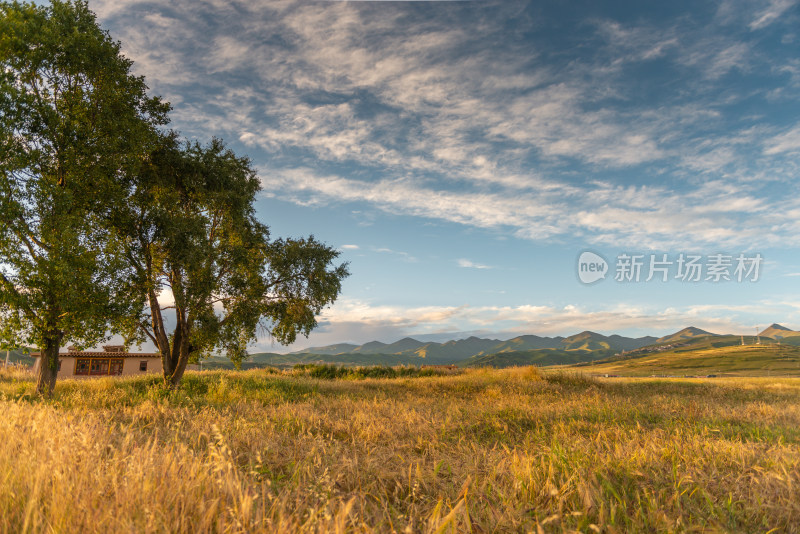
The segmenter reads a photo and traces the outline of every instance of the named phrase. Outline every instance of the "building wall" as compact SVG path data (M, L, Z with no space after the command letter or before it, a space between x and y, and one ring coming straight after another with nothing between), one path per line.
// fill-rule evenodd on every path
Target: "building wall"
M122 376L142 375L150 373L162 373L163 369L162 360L159 358L140 358L130 357L124 359L123 372ZM145 361L147 362L147 371L144 372L140 371L140 363Z
M73 377L76 364L76 357L59 357L60 364L60 368L57 377L58 379L69 378ZM37 365L40 361L40 358L37 358Z

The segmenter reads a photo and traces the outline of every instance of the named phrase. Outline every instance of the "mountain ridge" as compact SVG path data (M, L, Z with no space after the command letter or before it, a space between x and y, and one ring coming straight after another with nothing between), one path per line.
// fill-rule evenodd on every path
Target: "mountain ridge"
M715 336L719 335L697 328L693 326L689 326L674 333L657 339L657 343L668 343L690 339L695 337L708 336Z
M671 334L659 337L649 336L634 338L616 334L606 335L587 330L566 337L558 336L549 337L527 334L504 340L478 337L474 335L442 342L424 342L409 336L390 343L372 341L359 345L344 343L306 349L279 356L270 354L252 354L252 361L272 362L283 367L295 363L327 363L343 365L457 365L461 366L484 365L530 365L576 364L616 356L625 357L629 352L647 354L685 345L705 338L712 342L731 335L716 334L693 326L689 326ZM771 339L792 345L800 345L800 333L775 323L761 333L762 339ZM773 338L764 333L776 334ZM744 337L754 338L753 334Z
M344 356L357 354L364 355L370 354L418 359L423 362L444 361L453 362L475 357L480 357L500 353L550 349L564 351L624 351L633 350L655 343L658 338L651 336L634 338L613 334L609 336L586 330L568 337L556 336L551 337L528 334L522 335L506 340L493 339L474 336L442 342L423 342L408 336L392 343L372 341L359 345L344 343L319 347L314 347L289 353L293 355L308 355L312 354Z
M761 337L768 337L776 339L781 339L789 337L800 336L800 331L795 331L777 323L774 323L762 331L758 335Z

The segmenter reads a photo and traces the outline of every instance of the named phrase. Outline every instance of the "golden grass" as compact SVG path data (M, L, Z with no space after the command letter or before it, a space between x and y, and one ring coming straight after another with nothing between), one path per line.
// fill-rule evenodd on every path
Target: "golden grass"
M153 378L60 381L50 402L32 398L32 378L20 372L0 373L0 532L448 532L659 532L663 531L800 532L800 379L623 380L601 381L565 374L541 376L532 368L469 371L457 376L400 379L322 380L257 371L192 373L178 393L164 393Z

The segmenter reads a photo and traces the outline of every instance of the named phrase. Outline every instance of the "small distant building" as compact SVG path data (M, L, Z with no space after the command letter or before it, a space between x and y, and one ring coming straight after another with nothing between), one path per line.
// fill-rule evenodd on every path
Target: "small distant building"
M142 375L150 373L161 373L163 369L160 353L134 353L124 352L124 346L106 345L103 352L95 351L80 351L70 345L67 352L59 354L58 373L57 378L86 378L104 376L129 376ZM35 352L30 355L35 358L33 371L37 372L41 363L41 352Z

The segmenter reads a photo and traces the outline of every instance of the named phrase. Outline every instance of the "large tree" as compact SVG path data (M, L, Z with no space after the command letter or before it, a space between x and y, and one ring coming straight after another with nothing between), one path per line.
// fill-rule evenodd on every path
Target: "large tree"
M165 124L168 106L147 95L144 79L131 74L132 63L120 54L120 45L101 29L85 1L54 1L47 7L30 3L0 2L0 322L0 339L39 346L42 354L37 385L39 393L51 394L56 381L59 347L67 341L90 346L105 338L110 324L120 323L143 304L126 280L132 272L122 255L122 243L107 224L113 207L131 189L126 177L134 176L156 137L156 125Z
M315 316L339 295L342 279L348 275L346 264L334 265L339 252L313 238L270 240L269 230L255 216L254 203L261 184L248 159L237 156L216 139L205 145L181 142L175 133L163 135L161 146L151 154L128 202L120 212L119 223L129 237L127 254L130 265L137 274L137 291L147 296L148 308L138 322L138 334L151 340L161 351L165 385L172 388L178 385L188 362L219 349L237 363L245 357L247 344L256 339L258 333L265 333L282 343L293 343L298 333L306 335L317 325Z

